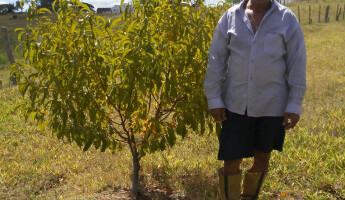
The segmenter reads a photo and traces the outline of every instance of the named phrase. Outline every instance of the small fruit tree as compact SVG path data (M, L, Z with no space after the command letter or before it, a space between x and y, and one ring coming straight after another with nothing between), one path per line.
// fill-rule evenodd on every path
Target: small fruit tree
M223 7L207 8L200 2L200 8L193 8L190 1L147 0L133 1L133 5L124 9L122 17L115 19L106 19L93 13L86 5L76 0L55 0L53 13L46 9L37 9L35 1L31 1L27 16L28 21L26 29L18 29L20 42L24 47L23 60L17 62L19 89L25 100L23 104L27 117L31 116L41 127L47 127L60 139L78 144L86 152L92 145L103 152L107 149L114 153L127 145L131 153L133 161L132 192L134 196L138 194L140 161L145 155L174 145L177 136L185 137L188 132L203 133L211 124L205 122L209 116L202 86L212 34Z

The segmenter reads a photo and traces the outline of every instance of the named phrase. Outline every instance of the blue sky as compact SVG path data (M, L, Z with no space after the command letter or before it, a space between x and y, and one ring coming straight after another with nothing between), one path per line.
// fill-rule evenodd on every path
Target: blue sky
M95 6L96 8L101 7L111 7L116 4L120 4L121 0L80 0L83 2L89 3ZM221 0L205 0L205 3L208 4L215 4ZM13 3L17 1L15 0L0 0L0 4L2 2L9 3Z

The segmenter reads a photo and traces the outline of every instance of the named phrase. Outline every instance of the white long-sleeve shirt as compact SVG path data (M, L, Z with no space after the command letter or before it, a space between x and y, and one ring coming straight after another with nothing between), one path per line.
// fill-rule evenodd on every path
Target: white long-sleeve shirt
M302 103L306 87L306 52L303 34L299 23L292 11L286 7L272 0L272 6L266 13L255 35L249 20L246 14L243 6L245 1L232 7L223 15L215 29L210 49L206 75L204 83L204 88L208 101L209 109L220 108L226 108L231 111L243 115L247 108L247 115L252 117L271 116L283 116L285 112L302 114Z

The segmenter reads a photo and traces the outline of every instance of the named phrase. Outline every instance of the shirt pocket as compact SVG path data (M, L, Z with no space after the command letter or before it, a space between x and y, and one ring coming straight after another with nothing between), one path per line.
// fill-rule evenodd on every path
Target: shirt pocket
M285 54L285 47L282 36L277 34L267 33L264 38L264 51L267 56L274 57L279 57Z

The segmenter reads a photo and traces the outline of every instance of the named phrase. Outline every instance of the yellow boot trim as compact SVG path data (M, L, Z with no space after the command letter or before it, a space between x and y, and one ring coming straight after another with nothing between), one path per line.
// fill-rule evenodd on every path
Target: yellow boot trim
M227 175L223 173L223 168L221 168L218 170L219 180L219 185L221 193L221 200L240 200L241 198L241 182L242 172L241 172L237 174L233 174Z
M259 172L253 173L246 171L245 174L243 186L243 194L242 196L244 200L254 200L258 199L260 189L266 177L268 171Z

